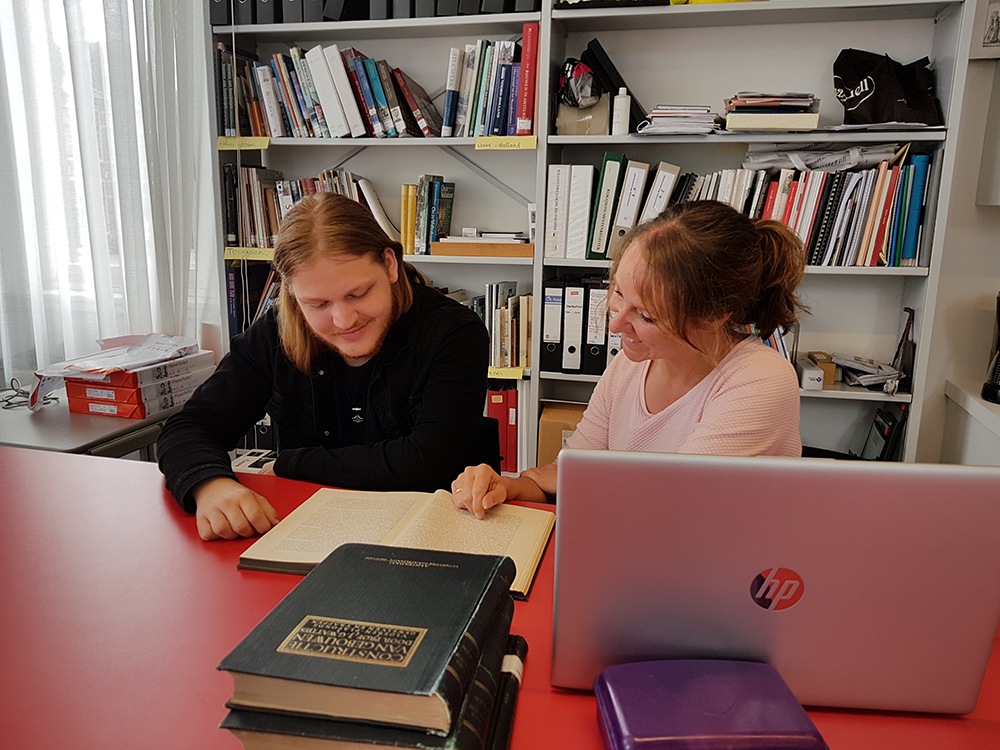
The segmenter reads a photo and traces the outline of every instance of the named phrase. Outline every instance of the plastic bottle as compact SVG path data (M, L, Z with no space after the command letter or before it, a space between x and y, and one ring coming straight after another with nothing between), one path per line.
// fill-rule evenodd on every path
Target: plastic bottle
M629 127L631 100L626 88L622 87L614 98L613 103L612 126L611 135L627 135L629 131Z

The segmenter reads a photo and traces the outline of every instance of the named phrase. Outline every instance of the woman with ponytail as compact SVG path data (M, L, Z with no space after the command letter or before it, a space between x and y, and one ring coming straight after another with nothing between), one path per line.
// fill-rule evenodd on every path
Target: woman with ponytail
M720 201L697 201L672 205L656 218L633 229L619 247L611 266L609 303L611 332L621 334L622 348L599 380L580 424L567 443L570 448L648 452L669 452L745 456L800 456L798 379L790 362L762 341L775 331L790 328L802 307L796 291L805 269L802 243L783 223L771 220L753 221ZM501 477L484 465L467 468L451 485L456 504L483 518L486 509L510 499L541 500L556 493L557 463L530 469L515 477Z

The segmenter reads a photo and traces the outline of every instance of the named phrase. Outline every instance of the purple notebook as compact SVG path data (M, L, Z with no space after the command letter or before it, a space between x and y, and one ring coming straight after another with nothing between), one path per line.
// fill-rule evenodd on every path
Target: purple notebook
M760 750L764 748L778 748L790 750L827 750L827 746L815 726L776 670L768 664L744 661L693 659L646 661L609 666L595 679L594 686L603 741L607 750L719 750Z

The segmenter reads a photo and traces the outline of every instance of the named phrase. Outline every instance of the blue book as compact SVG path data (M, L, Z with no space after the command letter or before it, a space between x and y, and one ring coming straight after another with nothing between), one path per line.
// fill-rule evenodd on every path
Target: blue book
M502 63L498 65L497 82L493 90L489 112L490 120L487 135L506 135L507 127L507 117L511 86L511 63Z
M351 61L357 74L364 101L365 107L368 113L368 118L373 130L375 136L381 138L387 137L377 108L372 89L365 68L363 59L354 56Z
M914 167L908 207L906 217L906 226L903 241L901 261L901 266L916 266L917 250L917 242L925 208L924 203L930 160L930 154L914 154L911 158L911 163Z
M365 70L371 88L377 111L387 137L396 137L398 133L394 125L391 112L378 70L376 60L369 58L363 60Z
M429 213L428 218L428 242L436 242L438 239L438 224L440 208L440 200L442 180L435 179L430 184L430 188L428 204Z

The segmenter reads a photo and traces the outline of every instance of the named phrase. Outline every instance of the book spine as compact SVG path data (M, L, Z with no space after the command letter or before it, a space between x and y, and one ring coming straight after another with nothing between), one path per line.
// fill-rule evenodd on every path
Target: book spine
M520 689L528 647L527 641L523 636L512 634L508 637L507 650L501 664L501 672L498 691L493 708L493 719L485 747L489 750L506 750L510 747L511 735L517 699Z
M337 94L346 117L352 137L363 137L368 134L359 104L360 86L355 87L352 82L343 57L337 45L333 44L323 49L330 72L336 86Z
M326 118L315 84L309 64L301 49L296 47L292 49L293 55L293 61L313 123L315 137L332 138Z
M441 133L442 137L449 137L453 135L456 121L459 92L459 80L464 60L464 49L457 47L450 48L446 80L445 94Z
M449 236L451 232L451 226L452 214L455 191L455 182L441 182L437 200L436 239Z
M531 135L533 131L537 66L539 22L526 22L522 28L522 50L520 80L518 91L518 104L515 135Z
M368 114L368 120L372 129L374 136L378 138L387 138L378 110L366 71L363 59L355 57L352 60L356 78L359 84L365 104L365 108Z
M387 137L396 137L397 133L392 118L388 103L378 71L376 61L367 57L364 61L364 71L374 99L378 118Z
M455 137L464 137L467 132L467 122L472 88L475 84L476 68L476 63L483 40L479 40L476 44L467 44L465 48L465 55L460 87L454 132Z
M501 63L497 69L497 81L493 90L492 101L490 107L491 118L487 135L506 135L507 105L509 101L511 82L511 63Z
M433 137L434 134L429 125L426 118L418 104L414 95L407 84L405 75L399 68L395 68L392 72L394 78L397 85L411 111L418 126L425 137Z
M930 156L926 154L916 154L911 157L911 162L914 168L902 249L901 262L902 266L915 266L917 254L919 227L923 218L923 205L927 184L930 161Z

